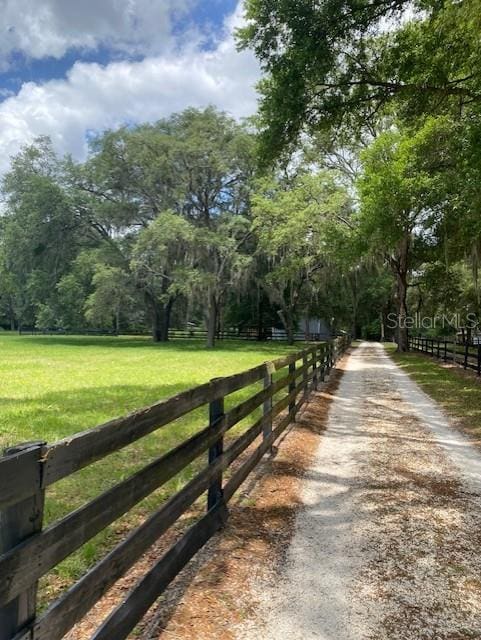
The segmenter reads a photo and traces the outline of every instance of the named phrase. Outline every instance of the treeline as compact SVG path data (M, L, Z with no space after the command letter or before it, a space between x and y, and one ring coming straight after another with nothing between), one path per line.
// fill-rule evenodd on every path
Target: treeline
M408 349L407 336L412 317L426 318L425 326L414 327L413 332L443 335L453 334L459 323L474 332L481 313L478 273L481 253L481 16L479 0L408 0L361 2L357 0L296 0L277 4L267 0L246 0L246 25L239 33L241 46L253 48L267 75L261 85L260 120L260 149L264 165L289 156L306 140L318 154L346 175L354 187L357 200L356 219L359 254L363 260L379 261L394 280L399 348ZM461 320L429 326L429 318L455 318L457 314Z
M11 171L3 181L4 202L0 233L0 320L3 325L74 329L86 326L138 330L150 327L155 340L166 340L169 325L178 328L205 327L210 347L220 329L255 329L261 337L272 327L283 328L291 342L301 318L321 318L333 330L345 329L355 336L397 338L400 350L408 349L408 332L451 336L462 326L466 336L476 331L481 312L481 292L478 275L481 253L481 19L478 0L366 2L355 0L294 0L280 4L264 0L246 0L246 26L238 32L239 44L253 49L264 69L259 115L249 124L240 124L214 109L189 110L158 122L107 132L91 140L89 156L83 164L55 156L48 140L41 139L13 159Z
M213 345L218 330L255 328L261 338L272 327L283 328L291 342L301 317L321 317L334 332L340 329L369 331L377 320L379 300L386 300L386 288L361 291L360 280L379 280L377 268L360 269L352 260L353 201L338 172L315 167L306 155L289 168L258 172L258 138L249 126L238 123L225 114L210 108L203 110L190 109L153 124L130 126L106 132L90 141L89 157L82 164L56 155L49 140L42 137L12 159L11 169L2 182L3 209L0 221L0 319L3 327L76 330L95 328L144 331L150 328L154 341L168 340L168 327L183 328L197 326L207 329L209 346Z

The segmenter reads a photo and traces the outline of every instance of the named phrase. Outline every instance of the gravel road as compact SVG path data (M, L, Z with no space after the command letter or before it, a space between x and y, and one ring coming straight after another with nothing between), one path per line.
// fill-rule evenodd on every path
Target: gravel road
M349 358L330 411L327 429L320 439L315 463L306 475L294 535L281 574L268 584L253 583L253 594L259 604L256 618L245 622L237 632L241 640L428 640L481 640L481 454L462 434L455 430L431 400L389 359L381 345L363 342Z

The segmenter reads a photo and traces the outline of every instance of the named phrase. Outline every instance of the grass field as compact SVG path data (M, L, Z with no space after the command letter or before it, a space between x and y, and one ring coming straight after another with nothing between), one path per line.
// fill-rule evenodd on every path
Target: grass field
M175 394L212 378L235 373L301 348L278 344L247 342L222 342L213 350L207 351L201 341L179 341L156 346L147 339L139 338L22 336L0 333L0 372L2 383L0 402L0 447L32 440L54 441ZM207 409L202 408L114 454L61 481L47 491L45 521L47 525L129 475L207 424ZM121 532L141 521L152 509L191 477L195 468L195 463L167 484L61 564L43 584L42 595L44 599L85 571L118 537ZM229 397L228 406L251 394L253 389L245 389Z
M395 352L395 346L387 348L394 361L419 384L427 394L440 404L445 411L459 421L460 426L473 436L477 438L481 437L481 381L474 373L466 372L462 369L453 367L445 367L439 362L431 357L414 353L400 354Z

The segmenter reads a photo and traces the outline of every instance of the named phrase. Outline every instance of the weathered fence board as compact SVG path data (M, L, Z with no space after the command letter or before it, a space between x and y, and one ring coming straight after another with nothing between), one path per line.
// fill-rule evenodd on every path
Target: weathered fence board
M212 509L199 521L192 526L184 535L153 567L139 582L121 605L117 607L93 636L91 640L124 640L159 596L195 554L227 521L227 510L224 504L219 504Z
M38 444L30 444L26 443L21 451L9 454L0 459L0 511L11 505L17 503L24 498L28 498L34 493L41 488L41 476L38 455Z
M153 601L227 517L226 503L290 423L306 399L308 390L315 387L330 369L337 352L331 345L313 345L301 351L232 376L211 381L123 418L119 418L48 446L29 445L0 459L0 523L2 527L0 566L0 640L60 640L159 538L207 491L209 512L194 524L142 579L125 601L113 612L95 634L96 640L126 637ZM210 407L209 425L174 448L88 503L41 531L41 510L44 488L60 479L203 406ZM194 477L97 563L42 614L36 617L36 586L38 579L86 542L207 451L209 455ZM227 431L260 408L262 416L231 441L223 443ZM254 384L263 386L253 388L248 398L225 410L224 397ZM247 456L224 485L223 473L244 451ZM347 347L348 339L339 340L339 354ZM281 372L277 380L272 374Z
M238 390L261 379L266 366L262 365L248 371L201 385L181 393L174 397L133 413L126 417L113 420L94 428L80 433L73 437L62 440L47 448L44 475L44 484L48 485L121 448L126 446L209 402Z
M0 553L4 553L15 547L41 530L43 518L44 500L44 492L41 488L39 478L29 472L32 461L30 455L33 451L36 458L37 472L39 472L41 459L44 451L44 443L37 442L10 448L5 451L8 457L17 456L18 465L17 470L21 487L22 499L0 511ZM36 580L31 580L19 591L0 610L0 640L8 640L14 636L17 631L27 625L35 618L37 585ZM28 497L24 497L24 486L21 480L22 467L26 465L27 477L33 482ZM3 582L9 578L1 574ZM29 456L23 457L22 453L28 453Z
M409 346L411 350L420 352L441 359L442 352L442 359L446 362L450 360L455 364L459 364L465 369L469 369L476 371L477 375L481 375L481 352L480 345L469 345L468 343L461 345L445 340L419 337L415 336L409 338Z

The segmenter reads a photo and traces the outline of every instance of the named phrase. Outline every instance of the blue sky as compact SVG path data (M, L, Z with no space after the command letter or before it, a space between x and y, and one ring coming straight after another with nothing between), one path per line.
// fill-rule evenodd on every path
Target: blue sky
M68 72L76 61L95 62L104 65L120 59L138 60L143 58L142 54L116 50L100 42L99 45L91 48L75 47L69 49L60 57L55 57L48 55L38 58L32 57L25 51L15 50L8 54L8 65L0 74L0 101L10 92L18 92L24 82L43 82L53 79L65 78ZM172 33L182 40L182 34L194 27L198 29L206 37L201 46L204 51L215 46L216 35L222 31L225 19L234 12L237 6L237 0L196 0L179 15L173 15L172 24ZM13 27L4 25L8 29Z
M240 118L253 114L256 107L255 85L259 77L258 65L250 52L237 53L232 31L242 23L242 0L81 0L0 0L0 143L5 153L0 156L0 174L8 169L8 158L39 135L50 135L59 153L70 153L80 159L86 155L86 133L117 126L124 122L151 121L187 107L214 104Z

